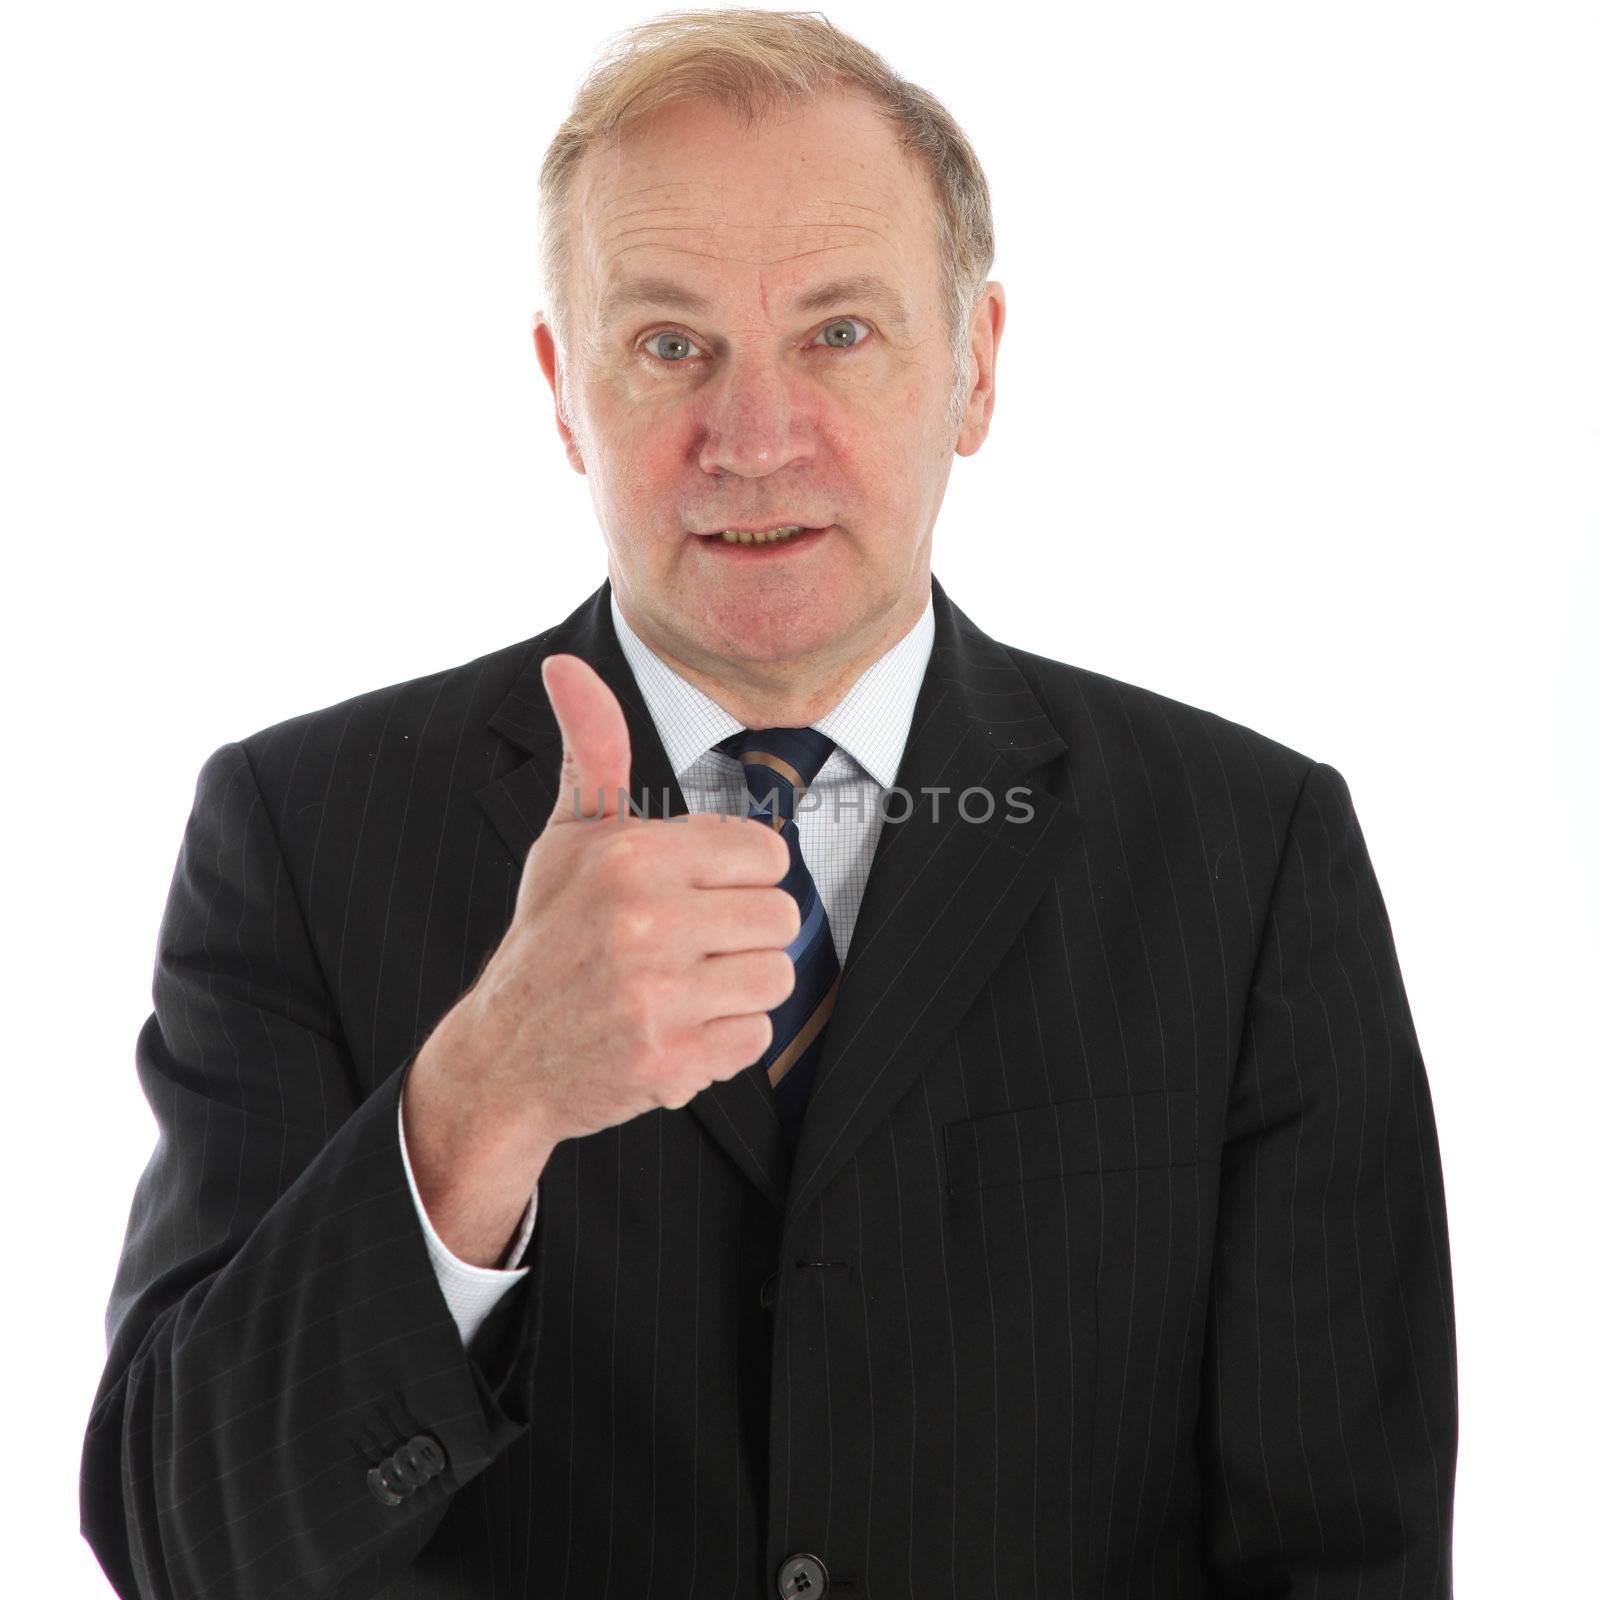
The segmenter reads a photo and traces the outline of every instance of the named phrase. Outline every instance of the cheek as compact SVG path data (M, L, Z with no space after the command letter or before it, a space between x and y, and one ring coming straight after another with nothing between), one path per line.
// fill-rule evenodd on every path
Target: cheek
M664 489L681 479L685 461L692 458L692 432L680 409L625 404L594 413L605 492L612 500L638 502L659 497Z
M607 366L591 373L585 396L599 432L620 446L654 434L659 429L671 427L680 408L681 393L668 382L652 382L623 364Z
M886 503L898 501L926 452L926 424L918 408L919 397L909 392L880 398L869 406L836 408L828 435L835 461L870 498Z

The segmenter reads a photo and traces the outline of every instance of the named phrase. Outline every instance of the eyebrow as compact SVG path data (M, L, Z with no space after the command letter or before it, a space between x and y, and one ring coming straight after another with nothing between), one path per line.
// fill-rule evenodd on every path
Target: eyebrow
M883 312L885 323L907 333L911 327L910 311L902 294L885 280L869 273L847 275L815 286L793 300L793 310L807 314L845 303L877 306ZM627 311L650 308L667 308L704 316L710 309L710 301L699 292L662 277L646 276L618 281L603 295L596 320L603 327Z

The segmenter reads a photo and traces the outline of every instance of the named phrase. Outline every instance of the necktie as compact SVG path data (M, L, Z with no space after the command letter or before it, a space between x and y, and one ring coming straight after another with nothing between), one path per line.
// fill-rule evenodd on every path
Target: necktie
M746 815L768 821L786 838L791 864L780 885L792 894L800 907L801 929L786 950L795 965L796 981L792 993L772 1011L773 1037L765 1053L749 1070L764 1071L774 1090L781 1126L792 1159L809 1097L826 1023L834 1005L840 969L826 910L800 852L795 812L798 799L814 780L835 745L833 740L809 727L745 730L722 741L715 747L741 761L748 793Z

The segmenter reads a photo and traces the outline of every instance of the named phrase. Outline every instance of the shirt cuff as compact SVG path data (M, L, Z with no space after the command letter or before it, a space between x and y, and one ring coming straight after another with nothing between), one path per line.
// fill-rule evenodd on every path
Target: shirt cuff
M466 1346L501 1298L525 1276L529 1268L519 1265L532 1234L539 1192L535 1184L517 1236L503 1259L507 1266L487 1269L461 1260L440 1239L428 1218L414 1179L405 1140L402 1095L397 1120L400 1148L410 1191L423 1232L428 1254L448 1307Z

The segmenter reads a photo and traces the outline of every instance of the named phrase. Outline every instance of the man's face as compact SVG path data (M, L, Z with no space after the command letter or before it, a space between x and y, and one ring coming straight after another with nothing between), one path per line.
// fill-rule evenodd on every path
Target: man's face
M798 668L835 669L874 656L909 629L926 600L932 531L955 451L975 452L987 431L1004 295L991 283L972 325L974 395L957 430L947 413L954 369L943 317L935 203L929 180L901 154L880 115L856 97L832 96L751 129L703 101L671 105L632 127L618 146L591 153L576 176L571 368L557 375L552 337L541 319L534 332L547 379L565 384L577 436L561 428L574 467L586 473L608 551L611 581L628 619L657 650L712 677L777 681ZM719 532L793 523L821 529L769 545L727 543Z

